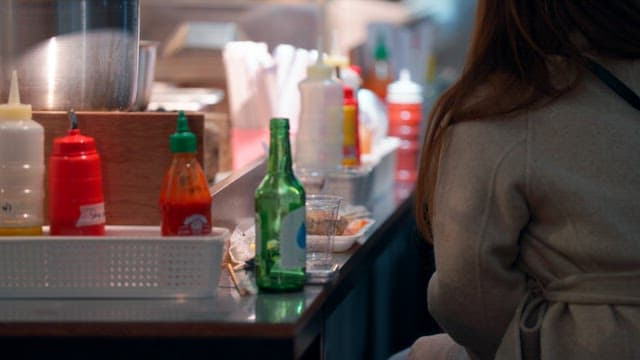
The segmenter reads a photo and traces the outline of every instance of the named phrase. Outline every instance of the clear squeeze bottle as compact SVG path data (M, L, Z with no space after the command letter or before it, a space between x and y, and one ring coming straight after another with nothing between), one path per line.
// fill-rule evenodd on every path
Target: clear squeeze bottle
M44 158L44 128L38 123L31 119L32 115L31 105L20 103L17 74L14 70L12 77L8 103L0 105L0 235L41 235L44 221L44 175L45 171Z
M102 182L101 159L96 148L95 139L81 134L78 128L78 120L72 109L68 114L72 125L66 136L54 139L52 154L49 158L48 187L50 235L88 235L97 236L105 234L106 217Z
M287 118L273 118L270 123L270 142L267 173L255 193L256 262L256 282L259 289L269 291L296 291L302 289L306 280L306 252L305 203L306 195L303 187L294 175L292 168L292 163L289 139L289 124Z
M343 133L343 85L333 79L333 67L321 63L321 53L319 53L319 59L317 63L307 68L307 78L300 83L301 105L300 121L296 135L295 162L297 168L304 168L327 172L337 170L342 165Z
M170 136L170 149L173 154L172 162L164 178L160 197L161 221L162 236L178 236L205 235L211 233L211 208L212 200L206 177L202 168L196 157L197 149L197 140L195 135L190 131L185 113L180 111L178 115L176 132Z

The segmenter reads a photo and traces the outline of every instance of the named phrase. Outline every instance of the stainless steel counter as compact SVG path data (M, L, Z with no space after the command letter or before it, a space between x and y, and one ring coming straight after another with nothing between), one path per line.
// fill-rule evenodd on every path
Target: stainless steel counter
M82 353L94 355L125 356L136 354L152 354L156 357L168 357L172 354L216 355L216 358L242 358L259 355L270 348L267 358L299 358L305 356L322 357L328 350L323 339L330 333L327 320L371 271L371 266L392 239L399 223L409 218L411 199L404 196L397 197L390 191L382 198L372 200L372 216L377 222L368 232L364 244L335 256L342 267L332 282L321 285L307 285L302 292L281 294L260 294L240 297L225 272L215 297L202 299L122 299L114 300L74 299L0 300L0 346L19 349L37 355L56 353L67 356L82 348ZM214 186L214 213L215 225L231 226L237 220L253 213L253 193L264 172L264 162L260 162Z

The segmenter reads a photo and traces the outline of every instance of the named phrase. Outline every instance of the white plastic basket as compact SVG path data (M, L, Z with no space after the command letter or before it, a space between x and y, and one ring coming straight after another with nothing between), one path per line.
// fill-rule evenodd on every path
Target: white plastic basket
M206 236L174 237L161 237L159 227L147 226L107 226L106 236L93 236L71 237L66 236L14 237L0 238L0 298L155 298L178 297L211 297L215 295L220 276L224 240L229 236L229 230L222 228L213 228L212 233Z

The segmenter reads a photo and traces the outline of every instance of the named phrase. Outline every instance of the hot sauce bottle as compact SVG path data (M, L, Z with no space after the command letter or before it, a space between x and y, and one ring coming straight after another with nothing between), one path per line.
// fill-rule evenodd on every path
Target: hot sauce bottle
M68 114L71 121L71 127L66 136L55 138L53 144L53 150L49 160L48 182L49 196L49 218L51 235L104 235L106 219L102 181L101 160L96 148L95 138L80 134L78 127L78 119L72 109Z
M211 196L205 174L196 158L197 148L197 138L189 129L188 123L184 112L180 111L178 116L176 132L170 136L170 149L173 154L172 162L164 178L160 196L161 222L162 236L177 236L203 235L211 233Z
M389 51L383 35L380 32L377 36L374 54L374 61L373 68L367 72L367 76L365 76L363 87L368 89L375 93L382 101L385 101L387 96L387 87L393 80L393 72L391 68L391 64L389 58Z

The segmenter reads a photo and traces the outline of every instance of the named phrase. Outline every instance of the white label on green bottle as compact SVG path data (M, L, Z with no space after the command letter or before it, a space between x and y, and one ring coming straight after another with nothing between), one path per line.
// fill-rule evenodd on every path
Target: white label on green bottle
M306 240L305 217L305 208L301 207L285 215L282 220L280 232L280 266L283 268L301 268L305 267L306 261Z

